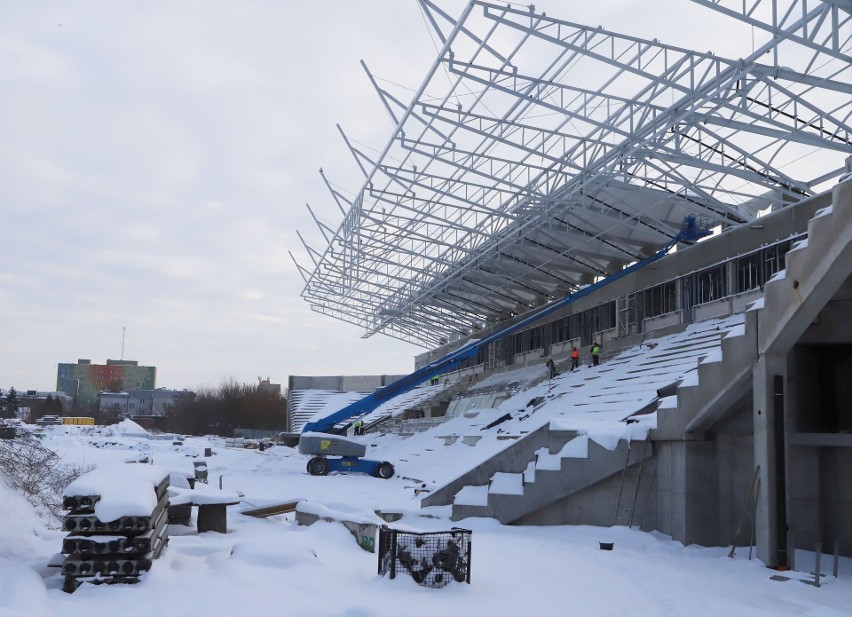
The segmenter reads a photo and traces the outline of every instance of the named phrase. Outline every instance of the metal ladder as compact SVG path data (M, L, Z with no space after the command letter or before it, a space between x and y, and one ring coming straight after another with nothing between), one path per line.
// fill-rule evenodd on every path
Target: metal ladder
M638 463L631 464L630 455L633 450L629 443L625 460L625 465L621 476L614 525L631 527L633 522L647 451L650 445L650 440L645 438L642 448L642 455Z

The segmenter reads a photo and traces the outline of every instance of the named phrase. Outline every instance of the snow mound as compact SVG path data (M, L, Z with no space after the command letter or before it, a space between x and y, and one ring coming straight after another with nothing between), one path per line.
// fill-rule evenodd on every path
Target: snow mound
M284 546L272 544L263 538L254 538L248 541L237 542L234 546L232 552L232 558L248 563L255 567L267 567L279 569L285 569L305 565L321 565L315 552L305 547Z
M34 509L23 496L10 488L1 474L0 476L0 505L2 503L3 523L0 527L0 566L7 560L28 558L32 555L36 541L35 531L43 527ZM0 607L4 606L2 598L2 592L0 592ZM0 575L0 582L6 580Z
M47 590L41 576L30 568L19 566L0 567L0 616L9 617L20 615L30 617L53 614Z
M135 422L129 419L125 419L116 424L108 426L102 433L106 436L119 436L125 433L128 433L138 435L148 434L148 431Z
M385 522L373 513L355 509L345 504L322 504L317 502L301 501L297 504L297 512L313 515L323 519L330 519L340 521L345 521L360 524L373 524L380 525Z

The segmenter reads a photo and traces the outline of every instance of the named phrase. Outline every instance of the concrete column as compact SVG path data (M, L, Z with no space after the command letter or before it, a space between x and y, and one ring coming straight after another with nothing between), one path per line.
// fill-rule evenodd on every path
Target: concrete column
M776 414L779 398L776 391L777 378L780 377L782 385L787 383L787 366L786 355L760 355L753 369L753 401L754 453L755 465L760 465L760 488L757 505L756 533L757 555L768 567L788 566L786 539L787 531L786 474L783 463L783 452L786 448L786 440L783 415L779 418ZM783 449L779 457L779 439Z

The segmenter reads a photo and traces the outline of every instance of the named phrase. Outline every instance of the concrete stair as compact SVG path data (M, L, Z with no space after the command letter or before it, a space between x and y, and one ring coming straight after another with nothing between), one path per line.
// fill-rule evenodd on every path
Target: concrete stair
M422 502L422 507L453 504L453 519L475 516L495 517L504 522L516 521L579 491L583 491L624 470L630 444L622 440L615 450L608 450L574 431L560 426L563 416L569 418L576 413L608 416L615 421L655 411L659 403L658 388L668 388L683 377L684 367L697 366L698 361L718 351L721 337L732 328L731 318L693 325L690 330L645 343L643 348L628 349L595 371L584 370L573 376L564 376L576 381L564 398L542 399L541 405L559 405L561 400L572 401L565 411L555 411L551 421L520 437L513 443L426 497ZM616 501L607 494L607 503L611 502L609 525L615 517ZM629 465L637 464L639 454L630 450ZM581 440L586 448L579 457L575 449Z
M471 386L469 382L455 381L448 385L441 385L437 392L432 396L425 398L410 406L410 409L428 412L434 408L439 408L445 410L452 399L456 396L469 390Z
M450 419L444 416L420 418L404 418L400 416L391 417L378 425L375 429L367 432L378 432L396 434L402 437L409 437L415 434L429 430L444 423Z
M832 206L821 211L808 222L808 240L787 254L786 269L783 276L779 276L766 285L764 297L764 306L773 308L771 315L761 314L757 338L760 354L786 352L796 342L852 272L852 178L834 187Z
M510 524L556 501L588 488L614 475L623 473L625 468L637 465L642 458L651 457L651 450L633 446L625 440L619 441L617 449L607 450L584 435L572 434L558 454L549 454L546 449L538 451L526 470L520 473L495 472L483 493L486 499L485 504L457 503L465 499L458 499L453 503L452 520L459 520L473 516L494 518L505 524Z
M496 473L522 473L528 468L529 462L535 458L537 452L543 448L549 451L560 451L565 444L577 434L572 431L551 431L548 425L544 425L513 442L507 447L428 495L421 502L422 507L453 504L457 494L467 487L483 487L488 485Z
M697 369L677 387L677 407L658 409L658 428L652 432L652 440L680 439L690 433L698 434L708 429L730 409L732 405L749 392L751 385L751 371L757 356L754 324L757 318L755 312L746 312L745 323L724 334L721 340L721 346L711 351L699 363Z
M809 222L807 239L799 242L785 257L785 268L764 285L764 298L758 301L746 312L744 325L728 333L722 340L721 353L710 353L699 365L695 377L685 380L677 389L677 407L658 410L658 428L651 433L654 440L682 439L691 435L697 438L719 421L734 404L750 392L752 385L752 370L759 354L784 352L790 348L817 316L827 302L852 272L852 181L847 181L835 189L834 205L818 212Z

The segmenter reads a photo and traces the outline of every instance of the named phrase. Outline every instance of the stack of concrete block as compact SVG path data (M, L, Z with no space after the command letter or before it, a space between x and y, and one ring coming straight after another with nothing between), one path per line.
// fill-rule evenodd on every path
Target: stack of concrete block
M66 591L72 592L84 581L99 583L136 583L141 574L151 568L153 560L159 557L168 542L168 498L169 477L167 473L155 487L156 505L149 515L123 516L111 521L102 521L95 515L95 507L102 495L65 494L63 498L63 507L67 512L63 520L63 530L69 532L63 541L62 552L66 556L62 565Z

